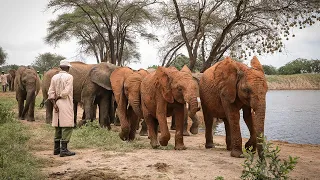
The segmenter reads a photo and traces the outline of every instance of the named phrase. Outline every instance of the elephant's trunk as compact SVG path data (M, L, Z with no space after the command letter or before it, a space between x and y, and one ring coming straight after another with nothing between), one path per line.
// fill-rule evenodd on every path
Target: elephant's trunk
M23 111L22 116L24 117L26 113L27 113L29 109L31 104L33 101L35 97L35 90L30 90L32 91L27 91L27 94L25 106Z
M265 117L266 105L265 101L259 105L257 109L254 109L254 117L255 123L254 121L255 126L256 134L258 138L257 144L257 148L259 156L261 159L263 156L263 151L261 143L264 140L259 137L263 137L264 135L264 125Z
M187 103L187 108L189 112L189 116L192 117L196 114L197 111L199 111L200 105L199 106L200 100L200 98L198 97L192 97L188 100L190 101L186 101Z
M129 101L133 109L133 110L139 118L142 118L143 116L141 109L141 104L140 97L138 98L133 99L129 98Z

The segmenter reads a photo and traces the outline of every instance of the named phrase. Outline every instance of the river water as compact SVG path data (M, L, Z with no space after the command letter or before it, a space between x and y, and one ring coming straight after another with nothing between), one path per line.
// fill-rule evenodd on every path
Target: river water
M265 134L268 140L277 140L286 141L291 143L308 144L320 144L320 90L270 90L267 94L267 104L265 124ZM242 137L248 138L250 134L243 119L241 116L240 124ZM216 129L215 134L220 135L225 135L224 124L220 123Z

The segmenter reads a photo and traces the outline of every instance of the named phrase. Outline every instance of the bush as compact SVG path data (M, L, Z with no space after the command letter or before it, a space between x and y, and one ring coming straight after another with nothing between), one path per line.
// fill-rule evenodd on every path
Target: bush
M265 137L263 140L262 145L263 151L263 157L257 159L255 163L254 161L254 154L255 153L251 152L252 148L248 150L244 150L244 154L246 158L243 165L244 169L242 172L241 179L248 180L271 180L288 179L288 173L293 170L297 162L298 157L294 157L289 156L289 160L280 160L279 157L280 148L277 145L275 149L272 149L272 143L267 142Z
M1 179L42 179L42 177L38 168L39 161L32 156L28 151L26 144L30 137L27 133L26 128L21 123L14 119L14 113L10 110L10 106L7 104L0 103L0 175Z

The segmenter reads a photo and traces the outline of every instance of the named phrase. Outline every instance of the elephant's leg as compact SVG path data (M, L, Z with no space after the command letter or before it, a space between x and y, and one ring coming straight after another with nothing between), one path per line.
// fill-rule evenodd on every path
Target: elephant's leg
M114 125L115 119L115 105L114 100L115 102L114 98L114 95L111 95L110 102L109 115L110 119L110 123L113 123Z
M226 142L227 150L230 151L232 150L231 139L230 126L228 121L227 118L224 118L223 120L225 128L226 136L226 140L225 140Z
M92 112L93 116L91 121L93 121L93 120L98 118L96 118L97 110L97 104L94 104L92 110ZM100 115L100 112L99 113Z
M251 148L252 146L252 151L255 151L256 149L257 142L255 129L254 128L254 123L252 119L251 107L246 106L244 107L243 108L243 118L249 130L250 134L250 138L247 143L246 141L245 147L248 151L250 146Z
M109 131L111 129L109 113L110 99L108 98L111 98L110 93L102 95L99 101L99 121L101 126L103 127L107 127ZM92 112L91 112L92 114L94 113Z
M183 133L184 129L185 115L184 106L180 107L178 107L174 109L176 127L175 140L175 149L178 150L185 150L186 148L183 141ZM162 130L161 128L161 132L162 134Z
M93 99L95 98L91 97L87 97L83 102L83 109L85 113L86 111L85 115L85 119L80 121L78 124L79 124L79 128L80 127L85 124L86 124L86 121L89 120L93 120L92 108L93 104Z
M46 109L46 123L48 124L52 122L53 105L51 101L47 99L45 103Z
M150 142L151 145L154 149L159 147L158 137L157 133L158 135L158 125L157 120L150 115L148 115L145 119L148 129Z
M204 107L203 106L203 111L205 126L205 135L206 141L205 148L214 148L213 139L212 129L213 127L213 117L211 113Z
M163 113L167 111L159 111L162 113L157 112L157 119L159 123L160 129L161 134L160 137L159 141L161 146L167 146L168 142L170 139L170 135L169 130L167 124L167 120L166 113ZM183 130L183 128L181 132L182 134ZM159 109L163 108L161 107L162 108L157 108Z
M138 123L138 117L133 110L132 107L129 107L128 111L128 115L130 126L129 140L134 140L135 138L136 131Z
M192 124L190 128L190 132L193 134L198 134L198 133L199 120L197 114L195 114L192 118L191 116L192 122Z
M78 126L77 125L77 116L78 106L78 102L74 101L73 100L74 105L73 110L74 108L74 127Z
M190 135L187 129L188 127L188 111L185 110L184 112L184 116L183 131L183 136L190 136Z
M231 156L234 157L243 157L242 146L242 141L240 129L240 114L238 109L228 102L227 101L223 101L223 107L225 111L229 125L230 132L231 136Z
M175 120L175 116L173 113L171 120L171 125L170 129L172 130L176 130Z
M22 115L24 107L24 99L23 101L20 97L18 100L18 108L19 110L18 117L20 120L24 120L24 116L23 118Z
M31 101L29 106L28 113L27 112L28 116L27 121L35 121L34 113L35 103L35 98L37 97L34 97Z
M141 125L141 129L139 135L142 136L147 136L148 134L146 121L143 119Z

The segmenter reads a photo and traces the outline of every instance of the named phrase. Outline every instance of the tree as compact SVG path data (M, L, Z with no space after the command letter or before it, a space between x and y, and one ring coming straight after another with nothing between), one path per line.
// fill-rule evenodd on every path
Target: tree
M0 48L0 65L4 64L5 63L7 58L7 54L3 48L1 46Z
M281 52L284 47L283 40L289 40L289 36L296 36L290 32L292 28L297 27L301 29L314 24L316 20L320 20L319 13L320 2L315 0L285 0L281 1L277 0L226 0L222 1L218 0L206 1L208 0L179 1L173 0L164 5L162 9L163 23L168 30L167 43L165 47L166 51L163 54L163 64L169 61L177 51L184 47L186 48L190 60L189 67L192 71L200 53L203 61L202 72L208 68L213 64L221 60L225 53L229 53L230 57L236 57L240 59L245 59L252 54L272 53Z
M276 75L277 74L277 70L276 67L275 67L271 65L262 65L264 72L266 75Z
M42 72L47 71L52 68L54 67L58 67L61 60L65 59L66 58L60 55L54 54L47 52L48 53L39 54L36 58L32 64L36 70Z
M181 70L182 69L184 65L188 65L190 60L189 59L188 57L182 54L179 55L175 57L175 60L174 58L171 65L170 63L170 66L174 66L175 67L179 70ZM201 70L202 64L201 60L197 60L195 65L194 70L195 71L199 72Z
M91 41L89 43L86 38L80 38L82 43L89 47L88 49L92 50L94 45L98 46L102 44L105 49L103 52L105 57L99 60L107 61L114 64L120 65L124 65L124 53L127 53L125 57L132 57L137 58L139 56L133 47L135 47L136 42L134 39L137 37L141 37L153 40L157 38L154 35L146 32L145 25L149 22L153 22L155 18L148 7L157 2L147 0L137 1L139 0L127 1L89 0L50 0L48 7L57 10L62 8L66 8L69 10L79 10L86 16L86 22L90 22L88 25L94 30L93 34L90 30L89 34L94 38L90 39L97 39L99 43ZM78 26L82 21L74 23ZM82 26L80 32L83 32ZM132 52L132 55L127 54Z
M318 65L319 67L319 62L315 61L311 61L306 59L299 58L293 61L289 62L283 66L279 68L278 73L279 71L279 74L287 75L292 74L309 73L311 73L317 71Z

